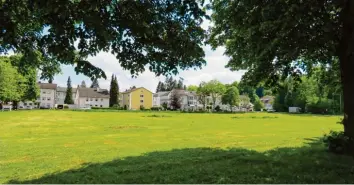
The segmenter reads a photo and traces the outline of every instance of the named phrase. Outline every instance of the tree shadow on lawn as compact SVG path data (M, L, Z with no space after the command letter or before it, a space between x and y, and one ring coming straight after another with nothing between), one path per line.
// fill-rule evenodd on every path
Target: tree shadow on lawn
M7 183L17 184L22 183L30 184L45 183L54 184L77 183L103 183L108 184L131 183L226 183L317 183L354 183L354 161L351 157L334 155L325 151L323 146L319 144L317 138L313 138L305 141L309 145L299 148L280 148L264 152L260 152L239 148L234 148L225 150L221 149L205 148L196 148L176 149L171 151L153 152L140 156L114 160L109 162L96 164L87 164L78 169L74 169L54 174L48 174L36 179L25 181L11 180Z

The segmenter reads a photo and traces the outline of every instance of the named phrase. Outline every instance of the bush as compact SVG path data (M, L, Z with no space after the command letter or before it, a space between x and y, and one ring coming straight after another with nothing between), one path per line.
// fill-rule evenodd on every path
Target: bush
M161 107L151 107L151 110L154 111L160 111L164 109Z
M65 109L69 109L69 106L68 105L64 105L63 108Z
M217 112L221 112L221 109L219 105L218 105L213 109Z
M128 109L127 105L124 105L123 110L127 110Z
M144 111L145 109L146 108L142 105L140 105L140 110Z
M315 103L313 102L308 104L307 107L307 112L309 112L315 114L328 114L330 109L331 109L331 101L327 100L323 100L319 101Z
M117 104L115 104L110 108L114 109L118 109L119 111L121 107Z
M338 154L353 154L354 143L354 139L347 136L342 131L340 132L336 131L332 131L328 134L324 135L323 140L323 141L328 148L329 151Z

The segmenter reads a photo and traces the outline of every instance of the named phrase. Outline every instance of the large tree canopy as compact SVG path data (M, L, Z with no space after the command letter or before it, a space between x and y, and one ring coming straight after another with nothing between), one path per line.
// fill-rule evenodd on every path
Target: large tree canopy
M225 0L213 0L212 5L213 12L212 17L215 26L211 29L210 43L215 47L223 45L227 47L225 54L231 58L227 66L233 70L246 69L248 70L244 77L248 82L255 83L267 78L269 82L278 82L280 77L286 78L289 74L298 78L301 71L311 72L312 67L320 65L325 66L330 66L334 69L340 70L341 74L341 80L344 97L344 130L346 135L354 138L354 98L351 97L354 93L354 74L352 71L354 67L354 1L350 0L317 0L297 1L279 0L275 1L257 0L237 0L233 1ZM339 60L340 67L335 67L337 60Z
M96 54L101 51L109 51L114 54L123 68L130 71L133 76L144 71L146 66L158 75L176 73L178 69L184 69L192 67L200 67L205 63L202 45L205 38L205 31L201 28L201 24L206 15L202 7L204 3L203 0L197 1L177 0L173 1L145 0L134 1L126 0L101 1L53 0L40 1L26 0L1 0L0 5L0 53L5 53L12 50L24 54L28 60L24 64L45 68L49 63L42 63L35 59L36 51L40 51L44 56L51 59L52 64L62 64L75 65L75 70L93 78L107 77L102 70L94 66L83 58Z

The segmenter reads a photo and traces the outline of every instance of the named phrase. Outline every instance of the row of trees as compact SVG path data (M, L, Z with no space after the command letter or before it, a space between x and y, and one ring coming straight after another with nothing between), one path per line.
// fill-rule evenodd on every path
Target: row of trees
M194 85L191 85L186 88L188 91L192 91L197 93L199 103L201 103L205 110L210 104L212 109L216 108L217 101L221 101L222 105L223 104L229 105L231 107L235 106L239 106L242 101L246 104L250 102L255 105L256 110L261 110L264 106L260 100L261 97L256 94L256 89L249 86L244 85L241 83L234 82L230 84L223 84L217 80L212 80L208 82L201 82L198 86ZM179 107L180 103L178 102L180 94L178 90L174 90L172 94L171 99L171 106L173 103L173 107Z
M157 86L156 93L158 92L165 91L170 91L174 89L182 89L186 90L187 89L186 85L183 84L183 80L181 77L179 80L173 79L173 78L171 75L170 77L166 77L165 82L161 82L160 80Z
M39 95L39 89L37 85L37 69L32 67L32 68L25 71L20 70L18 67L21 60L24 60L23 55L14 55L9 57L7 56L0 56L0 99L1 103L14 102L16 105L18 101L27 101L25 100L31 101L36 100Z

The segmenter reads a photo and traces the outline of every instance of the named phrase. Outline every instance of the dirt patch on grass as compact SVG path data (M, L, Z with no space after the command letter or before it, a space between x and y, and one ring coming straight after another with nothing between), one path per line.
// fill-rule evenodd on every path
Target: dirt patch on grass
M120 130L125 129L138 129L147 128L145 127L130 125L125 125L123 126L112 126L108 128L113 129Z
M173 116L164 115L160 115L152 114L154 115L142 116L145 117L153 117L160 118L167 117L171 117Z
M275 116L251 116L247 117L243 116L235 116L230 118L235 119L251 119L249 118L254 119L276 119L279 117Z

